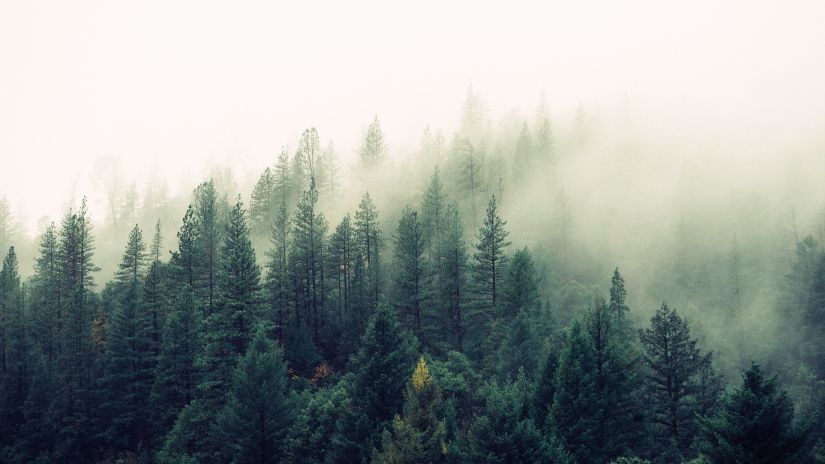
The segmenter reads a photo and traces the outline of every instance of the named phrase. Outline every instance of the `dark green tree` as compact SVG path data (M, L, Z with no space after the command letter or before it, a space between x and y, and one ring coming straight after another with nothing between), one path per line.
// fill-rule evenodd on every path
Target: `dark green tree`
M224 452L228 461L236 464L255 463L282 463L286 458L288 434L295 417L295 402L287 384L288 380L286 366L280 351L261 329L252 340L246 353L235 369L232 386L229 392L229 398L226 405L217 417L217 433L222 439L225 447Z
M664 304L657 311L651 320L651 327L640 331L640 337L648 373L647 378L647 389L645 401L649 404L649 418L653 425L652 432L658 448L662 454L675 451L685 455L693 439L695 428L695 405L694 396L696 376L702 364L702 357L696 345L696 340L691 340L688 324L675 310Z
M392 311L382 304L370 318L366 331L362 338L357 352L350 361L354 376L350 385L349 404L340 421L335 439L337 446L337 459L341 462L367 462L371 456L373 448L377 446L383 430L390 425L392 419L400 411L403 404L403 390L413 369L414 357L414 350L411 343L402 330L401 325Z
M754 363L743 375L742 384L723 398L720 412L716 416L700 418L701 434L704 440L702 448L713 464L734 464L741 463L764 464L800 463L800 456L806 437L806 427L794 423L794 406L787 394L778 388L776 377L767 378L758 364Z
M385 431L382 437L381 451L376 454L372 462L383 464L400 464L404 463L417 464L444 462L447 449L445 441L445 426L443 421L439 419L438 414L442 402L440 389L433 381L423 357L421 357L405 392L405 401L402 414L394 419L391 431Z
M425 243L422 228L416 212L408 207L402 213L395 239L393 285L393 304L405 322L406 327L419 339L424 350L429 338L425 332L425 318L424 309L426 305L428 289L427 284L425 254Z

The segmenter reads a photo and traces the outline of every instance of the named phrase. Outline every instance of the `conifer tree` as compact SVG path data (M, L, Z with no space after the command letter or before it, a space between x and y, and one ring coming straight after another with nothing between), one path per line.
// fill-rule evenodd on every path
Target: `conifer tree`
M806 438L806 429L804 425L794 423L794 407L787 393L777 388L777 377L766 378L760 366L754 363L743 375L742 384L724 398L718 416L700 418L701 433L705 441L702 448L712 463L724 464L729 463L776 464L800 462L800 454Z
M199 245L199 225L198 225L194 207L190 204L187 208L186 212L183 218L182 225L177 233L178 241L178 250L172 253L170 262L179 280L194 290L196 283L197 271L201 256Z
M217 288L219 261L219 253L222 236L222 225L218 195L214 181L210 179L210 181L199 184L194 193L194 204L195 224L197 224L196 259L197 266L193 286L202 303L205 316L209 316L214 312L217 301Z
M423 312L427 295L425 268L426 266L424 254L425 246L423 231L416 212L407 207L402 213L399 223L395 240L394 257L394 285L393 302L398 312L406 322L406 325L421 342L422 347L426 344L423 319L426 317Z
M288 432L295 418L294 400L287 384L288 379L286 367L281 352L265 335L263 330L259 330L251 342L244 356L239 362L235 370L227 404L217 417L216 433L223 439L225 455L229 462L238 464L279 463L286 459Z
M194 398L196 378L195 359L199 351L198 336L199 326L195 306L194 296L190 288L185 286L178 292L171 312L165 322L163 329L161 349L158 358L156 371L150 396L152 430L156 438L162 437L171 429L179 412Z
M108 442L123 450L133 449L139 444L148 445L147 427L148 423L148 401L155 365L155 354L152 350L151 316L146 312L142 301L143 274L146 259L145 246L140 229L137 225L131 231L117 274L116 286L113 290L116 299L106 346L105 361L105 372L101 382L103 401L100 408L109 419L104 432Z
M403 402L403 390L411 372L414 361L413 348L402 330L401 325L392 311L382 304L370 318L366 331L361 339L358 350L350 362L354 376L351 383L349 406L341 419L335 440L337 444L337 458L343 462L360 462L368 460L384 429L401 409Z
M684 454L693 440L695 408L693 394L696 375L702 365L702 358L696 344L696 340L691 340L688 324L675 310L663 304L651 320L651 327L639 332L648 372L646 401L650 404L650 420L654 425L654 437L661 452L677 451Z
M251 196L249 213L251 226L250 228L253 233L262 233L270 228L272 221L271 214L273 207L275 180L270 168L267 167L259 178L254 187Z
M464 351L468 328L473 319L467 314L468 309L469 293L467 286L469 267L466 245L463 235L463 226L458 207L454 202L446 206L444 217L444 234L439 242L437 251L438 259L435 263L434 278L437 295L436 301L440 301L443 306L441 313L444 318L443 326L445 330L443 340L449 340L453 348L459 351Z
M339 327L345 332L351 334L360 333L361 329L365 326L366 320L360 312L356 313L353 306L353 283L358 255L355 232L350 215L348 213L341 221L329 239L328 262L330 274L334 287L333 293L335 308L337 312L336 320Z
M289 256L289 215L287 207L287 187L285 184L277 202L277 209L270 239L273 247L268 254L270 259L267 265L266 286L269 299L272 322L275 324L279 339L283 340L285 328L287 324L287 315L295 301L289 298L291 292L288 260Z
M523 310L530 311L536 310L539 304L538 283L533 259L528 249L524 247L514 253L507 266L502 284L503 314L510 319Z
M440 178L438 166L436 167L422 201L421 224L430 259L435 259L435 251L441 241L441 237L445 226L445 215L446 201L443 184Z
M528 173L531 166L534 160L534 149L533 140L528 126L525 121L522 126L521 131L516 141L514 165L514 173L516 178L523 178L524 175Z
M314 180L310 179L309 190L304 192L304 196L299 203L293 221L292 235L293 239L293 258L296 265L297 295L299 299L296 303L301 310L304 323L311 327L314 342L317 346L320 341L320 333L325 302L324 273L324 245L327 223L324 215L317 211L318 193Z
M4 258L0 270L0 357L0 418L0 445L10 445L9 439L16 436L19 428L24 421L23 405L30 382L31 368L29 360L30 354L23 304L24 306L23 292L21 288L17 257L14 246L11 246Z
M402 415L394 418L391 431L385 431L382 438L381 450L372 461L377 464L428 463L444 462L446 447L444 422L438 418L438 411L441 405L441 393L439 388L433 381L423 357L421 357L405 392L405 401Z
M51 383L59 354L60 341L62 337L63 323L61 316L61 304L60 267L57 231L53 222L44 231L40 240L39 253L35 263L35 272L31 288L31 302L33 325L33 339L43 354L46 372L41 380Z
M476 252L474 256L474 266L479 304L486 313L491 321L495 321L499 315L500 309L499 304L501 288L508 258L505 253L505 248L511 244L507 239L509 232L505 230L506 222L499 217L495 196L493 196L488 205L485 219L477 234Z
M379 258L383 242L378 222L378 213L374 203L368 192L362 198L355 216L356 235L360 250L362 264L359 268L360 274L357 278L357 290L362 291L368 314L372 312L378 304L381 287L381 268Z
M204 347L197 363L203 368L198 386L201 396L209 402L223 403L223 396L231 380L232 370L237 357L245 352L252 333L252 329L258 321L260 305L259 284L260 270L255 261L255 254L251 244L244 210L239 199L230 213L224 233L225 239L220 251L220 268L217 288L218 300L215 311L204 320L203 333Z
M480 414L475 417L467 430L448 448L447 455L449 462L465 462L499 464L518 462L565 464L572 462L567 454L553 437L542 434L526 414L526 402L528 395L528 380L521 375L514 380L500 385L495 382L488 384L482 391L484 406Z
M368 169L372 169L382 164L387 156L387 148L385 144L384 136L378 116L375 116L374 120L370 123L363 141L359 154L359 160L362 167Z
M618 315L625 315L629 309L625 302L627 294L625 287L623 278L619 272L618 267L614 271L611 281L612 283L610 291L609 309Z

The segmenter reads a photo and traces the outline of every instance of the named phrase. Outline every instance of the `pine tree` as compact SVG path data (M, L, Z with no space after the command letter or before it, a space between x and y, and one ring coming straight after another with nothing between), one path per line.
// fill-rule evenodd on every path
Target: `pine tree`
M687 322L674 310L663 304L651 320L651 327L639 332L648 371L647 394L646 402L650 404L650 420L654 425L654 436L662 453L674 448L684 454L693 440L695 410L693 394L696 376L702 364L702 359L695 340L691 340Z
M61 385L52 405L52 412L63 419L63 426L59 428L56 440L59 445L55 450L55 460L82 462L91 460L92 444L91 391L93 379L93 356L91 336L91 324L95 299L91 291L94 284L92 274L99 270L92 262L94 251L91 222L87 214L86 201L84 197L78 210L67 212L61 227L59 251L60 273L60 293L66 297L61 299L59 318L65 322L61 335L58 365L58 377Z
M366 319L362 313L354 311L353 299L355 298L353 287L358 256L358 250L355 232L350 215L348 213L341 221L330 238L328 246L328 265L330 270L329 274L334 286L333 293L337 324L345 334L344 339L348 339L361 333L366 323ZM344 352L351 351L352 347L343 348Z
M405 392L405 401L402 415L396 417L392 424L392 431L385 431L382 440L381 452L376 454L372 462L381 464L424 463L435 463L444 462L446 448L444 422L438 418L438 411L441 405L441 393L439 388L433 381L423 357L421 357Z
M776 377L766 378L759 365L754 363L743 375L742 384L724 398L720 413L713 417L704 417L700 419L700 427L704 441L703 450L713 463L725 464L729 463L776 464L800 462L800 455L806 436L806 428L794 423L794 407L786 392L779 390Z
M327 223L323 215L317 211L318 193L314 180L311 180L309 190L305 191L303 197L299 203L293 221L292 235L293 239L293 258L296 264L297 302L298 307L302 312L301 318L312 330L314 343L318 345L320 341L320 333L325 302L324 273L324 245Z
M514 160L514 177L517 179L521 179L529 172L534 160L534 149L533 140L528 126L525 121L522 126L521 131L516 141Z
M109 418L104 434L107 442L122 450L132 450L139 444L147 445L150 438L146 435L148 423L148 399L153 378L156 352L152 350L151 316L145 310L142 299L143 273L146 259L145 246L140 229L136 224L130 233L122 260L119 266L115 288L105 294L113 294L115 308L111 318L110 332L107 336L106 352L104 358L105 372L101 380L102 412Z
M437 247L437 253L438 259L435 264L434 277L437 295L436 301L440 302L443 306L441 313L444 319L442 339L450 341L450 345L459 351L464 351L468 328L473 320L467 315L469 296L467 285L469 268L466 246L463 236L463 226L458 207L454 202L447 206L444 216L444 233Z
M623 278L619 272L618 268L616 268L611 279L612 285L610 291L609 309L618 315L623 315L627 313L629 309L625 302L627 294L625 287Z
M194 192L194 206L195 224L197 224L196 259L196 272L193 282L193 288L201 301L205 316L209 316L214 312L217 301L217 288L220 244L222 239L220 207L214 181L210 180L199 185Z
M498 216L497 205L494 195L489 202L485 219L483 225L478 229L474 268L476 280L479 303L487 314L490 320L495 321L499 315L500 308L499 303L502 282L508 259L505 253L505 248L511 244L507 239L509 232L505 231L506 222Z
M426 264L424 254L425 245L423 231L416 212L407 207L402 213L399 223L395 240L394 257L394 283L393 302L398 312L406 322L406 325L421 342L423 349L427 342L424 338L424 317L423 311L426 304L427 285L425 271Z
M238 464L253 463L274 463L283 462L286 457L288 433L295 416L294 401L287 385L288 377L282 354L261 330L254 337L246 353L235 369L232 385L227 403L217 418L216 432L223 440L226 456L230 462Z
M190 288L185 287L178 292L171 312L163 327L161 350L158 357L157 366L150 397L152 430L155 437L162 437L171 429L179 412L194 398L196 378L195 359L199 350L198 338L199 326L196 313L194 296Z
M554 403L556 388L556 378L559 365L559 352L551 349L548 353L543 363L536 385L532 400L531 412L531 416L538 427L544 429L550 411Z
M409 340L405 337L400 324L393 312L382 304L370 318L366 331L361 339L358 351L350 361L354 375L351 385L349 407L341 419L335 440L337 444L337 458L341 462L362 462L368 460L384 429L401 409L403 402L403 390L411 373L414 360L413 349Z
M288 260L289 256L289 215L287 207L287 193L288 185L284 185L277 188L282 190L277 201L277 209L270 239L273 247L268 254L270 259L267 265L266 286L269 299L272 322L276 325L277 332L280 340L284 339L284 332L287 322L287 316L291 307L295 303L290 297L291 292ZM288 183L288 178L281 180Z
M259 234L269 229L272 222L271 214L273 207L275 180L273 174L268 166L259 178L254 187L251 196L249 213L252 232Z
M199 227L193 206L190 204L187 208L186 212L183 218L182 225L177 233L178 241L178 250L172 253L170 263L178 276L178 280L187 284L190 288L194 289L196 284L197 270L200 260L200 250L198 246L199 240Z
M378 303L381 289L381 268L379 258L383 242L378 222L378 212L368 192L362 198L355 216L356 235L360 250L361 265L358 270L359 274L356 278L357 292L362 293L368 314L372 313Z
M574 321L567 335L564 347L560 355L559 363L556 373L555 391L549 417L549 428L553 430L567 450L576 458L576 462L599 462L592 446L596 442L598 425L604 418L604 411L599 408L596 372L594 368L596 363L594 352L587 338L587 334L579 321Z
M380 165L385 161L387 154L387 148L384 139L384 135L382 131L380 122L376 115L374 119L370 124L363 141L359 154L359 160L362 167L368 169L372 169Z
M484 405L479 415L475 416L468 429L448 448L447 455L449 462L464 462L500 464L515 462L559 464L566 464L572 462L554 438L546 436L539 431L533 422L526 414L526 401L528 396L529 384L525 376L521 375L513 381L500 385L495 382L488 384L482 391Z
M537 309L539 304L538 283L533 259L528 249L524 247L514 253L508 264L502 284L503 314L510 320L522 310L533 311Z
M10 246L0 269L0 347L2 359L0 365L0 445L10 445L9 439L14 439L24 419L23 412L23 405L30 382L31 368L29 360L29 344L24 317L24 307L23 290L21 289L17 258L15 248Z
M430 184L424 194L422 205L421 224L430 259L435 259L435 251L441 239L445 224L445 216L446 200L444 192L444 187L439 175L439 169L436 167L432 176Z
M204 320L203 333L204 346L197 363L202 367L201 378L198 387L201 397L211 403L222 404L224 393L231 381L232 371L236 358L245 352L252 333L252 329L258 321L261 300L259 293L260 270L255 261L255 254L251 244L245 214L239 199L230 213L224 233L225 239L220 251L220 268L217 286L218 302L214 312Z
M35 272L31 288L31 302L33 325L33 335L34 341L40 349L44 358L46 372L43 378L50 383L53 376L59 354L60 341L62 337L63 323L61 319L61 298L59 248L57 233L54 223L51 223L44 232L40 240L38 256L35 263Z

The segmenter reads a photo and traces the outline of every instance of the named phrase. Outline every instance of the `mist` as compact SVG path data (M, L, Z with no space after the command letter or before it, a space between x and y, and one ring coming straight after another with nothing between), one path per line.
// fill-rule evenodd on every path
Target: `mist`
M241 215L261 281L254 286L254 319L291 377L286 389L298 412L284 456L301 463L299 450L313 448L304 432L325 427L311 422L316 400L355 401L370 328L389 307L414 353L429 365L451 409L438 409L443 449L456 449L455 462L472 462L472 422L493 410L493 398L510 388L540 392L545 378L561 389L563 374L545 375L553 364L576 352L575 331L580 323L590 330L603 300L628 311L610 324L624 370L652 379L657 371L644 330L674 307L706 361L691 376L718 380L711 408L690 411L690 417L711 417L724 409L743 373L757 363L789 392L797 427L808 424L798 452L811 457L822 447L825 361L822 354L825 289L825 129L824 3L814 2L519 2L504 5L473 2L282 4L265 2L147 2L131 5L91 2L5 2L0 7L0 253L15 247L23 319L42 322L44 245L50 229L62 233L86 202L95 251L88 268L94 279L76 330L89 336L88 379L66 383L106 389L120 328L126 308L147 303L128 299L124 267L137 230L159 254L132 278L144 290L156 264L169 302L159 318L168 323L179 304L199 311L194 350L208 357L209 317L225 304L218 282L230 271L222 237L207 247L216 263L183 286L187 224L202 228L208 204L220 238ZM626 446L583 453L560 423L565 399L536 404L519 400L555 455L535 462L625 462L633 456L656 462L718 462L707 423L687 421L691 437L661 435L661 443L623 435ZM117 433L137 433L125 443L105 442L95 459L144 455L143 462L176 462L176 426L193 403L214 401L212 412L229 407L192 386L192 403L175 404L151 440L137 432L138 421ZM446 260L431 223L433 186L440 181L444 207L457 215L454 248L463 252L460 302L448 305L439 268ZM352 265L332 261L341 226L365 218L365 194L378 214L373 244ZM390 416L355 448L328 449L332 462L385 458L400 435ZM486 304L483 238L491 216L504 220L503 271L492 270L492 303ZM409 226L420 219L423 237L413 261L423 263L410 295ZM301 214L307 211L321 254L301 255ZM439 314L458 310L481 319L445 328ZM653 407L655 393L628 392L629 409ZM405 393L398 389L392 414L406 414ZM366 287L350 300L349 279L358 277ZM56 444L42 455L74 462ZM497 304L496 272L505 272L506 283ZM317 265L321 274L302 281L296 275ZM643 429L656 436L656 418L645 418ZM246 330L238 360L252 341L251 325ZM31 328L32 346L51 338ZM458 373L467 377L465 391L450 383ZM340 428L351 418L343 414L329 420ZM204 409L215 427L226 426Z

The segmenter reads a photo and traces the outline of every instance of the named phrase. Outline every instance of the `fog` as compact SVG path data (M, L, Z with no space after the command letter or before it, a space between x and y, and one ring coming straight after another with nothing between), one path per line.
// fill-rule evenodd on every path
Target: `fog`
M218 2L146 2L127 5L102 2L9 2L0 4L0 144L2 192L18 211L24 211L27 232L34 234L41 214L58 215L66 196L89 195L93 216L102 221L103 201L90 176L95 159L111 155L119 158L128 177L142 185L156 168L167 178L173 191L188 190L214 162L229 165L240 184L248 182L306 127L317 127L323 139L334 140L342 157L352 157L371 118L379 114L394 158L416 145L425 124L451 135L468 84L484 96L495 121L517 108L529 116L541 91L559 124L570 119L580 103L594 114L626 110L634 119L633 129L640 137L655 138L671 170L680 169L684 157L781 163L815 143L809 138L822 128L825 66L820 58L825 33L820 26L825 9L820 2L693 2L683 5L670 2L517 2L506 6L483 2L418 2L397 7L374 1L306 5L248 1L241 6ZM738 178L749 177L750 168L736 168Z
M222 225L237 198L248 213L251 245L260 268L266 311L281 312L277 329L304 336L314 319L313 339L301 344L278 331L292 380L323 366L347 376L367 319L341 317L341 276L350 279L349 268L330 259L332 234L348 213L353 219L366 192L374 199L383 249L362 252L355 244L354 273L365 286L353 304L370 316L382 305L397 309L403 327L422 341L418 349L443 370L456 351L485 376L509 382L503 332L518 333L518 316L501 323L493 288L492 320L466 329L482 341L475 347L439 345L406 319L398 296L406 270L397 250L409 210L426 217L427 190L436 172L443 184L444 208L453 201L461 219L454 245L468 256L459 310L481 311L486 281L478 275L485 210L493 196L508 233L505 257L526 248L537 301L518 308L543 337L531 363L569 342L569 328L592 315L618 267L625 281L632 329L627 357L642 365L638 335L664 301L680 311L703 353L713 352L712 364L732 385L753 360L761 363L790 390L798 413L809 414L823 398L825 303L825 31L825 3L816 1L469 2L214 2L0 1L0 258L14 245L29 318L48 320L48 292L36 271L48 224L61 228L87 197L95 248L93 298L77 304L77 333L103 339L84 360L104 372L110 351L105 338L123 308L142 299L123 290L124 247L136 223L148 244L159 220L161 227L157 268L166 293L193 291L190 307L211 310L215 262L209 261L208 297L201 281L181 278L182 226L188 205L204 205L204 191L214 186L212 226ZM313 318L301 313L301 269L300 212L314 192L323 221L308 214L319 243L320 285L313 274L304 280L322 296ZM455 327L442 325L446 304L427 292L419 309L449 339ZM444 258L427 247L423 268L435 275ZM633 451L653 460L669 459L648 443ZM143 449L142 436L123 449L101 447L100 455ZM260 187L280 166L290 180ZM306 383L304 400L334 388ZM198 260L203 247L215 256L220 238L190 252ZM466 411L451 433L461 435L472 416ZM375 134L384 137L366 163L367 147ZM165 435L157 435L149 448L158 453ZM283 256L275 258L281 219ZM202 210L187 219L201 228ZM318 335L318 309L327 320ZM337 272L338 287L323 278ZM295 353L310 346L315 358ZM685 448L685 459L699 452Z

